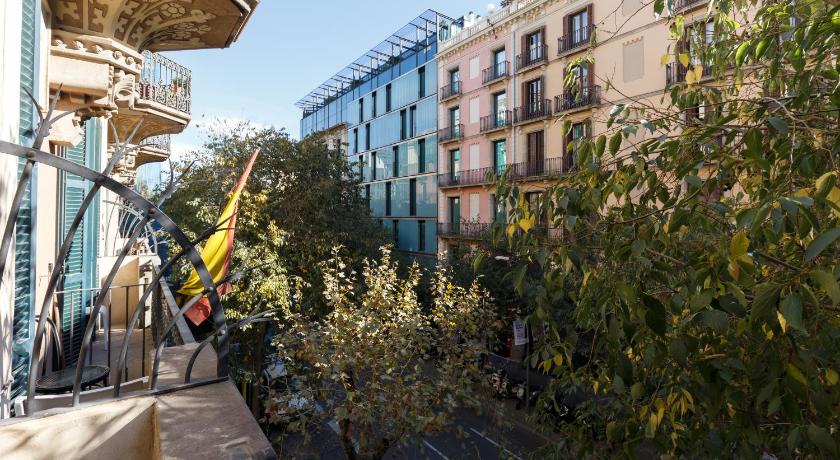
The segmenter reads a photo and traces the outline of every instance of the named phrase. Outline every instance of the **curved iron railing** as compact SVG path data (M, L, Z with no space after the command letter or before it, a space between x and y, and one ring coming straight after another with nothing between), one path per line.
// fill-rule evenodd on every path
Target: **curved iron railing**
M143 231L154 221L182 250L159 268L150 289L146 289L136 307L128 324L118 369L125 365L126 352L131 332L145 307L145 303L152 291L162 280L163 272L184 257L196 271L205 289L198 297L207 296L211 307L211 319L217 334L217 378L222 379L229 375L229 330L217 286L195 246L221 228L214 226L194 240L190 239L166 213L160 207L177 189L178 183L173 176L157 202L153 203L111 177L115 165L127 154L136 150L140 146L130 146L132 139L139 128L139 123L124 142L117 140L113 155L101 173L56 155L39 150L52 125L59 119L74 112L70 111L54 118L52 116L60 96L60 91L55 95L44 117L41 107L36 108L41 119L31 148L0 140L0 152L26 160L18 184L6 224L0 246L0 283L1 287L14 234L15 220L21 205L23 192L31 180L33 166L40 164L77 176L91 184L60 246L54 267L63 267L74 238L90 206L101 189L109 190L136 211L139 221L132 230L100 288L101 292L107 292L112 286L122 262L137 239L148 237ZM103 307L104 296L98 296L89 314L76 366L73 386L72 405L77 406L80 400L82 375L85 359L90 351L95 324ZM46 291L39 312L32 350L42 349L54 295L58 289L63 272L60 268L52 271L46 285ZM42 358L39 353L33 353L29 366L26 406L29 413L33 412L38 371ZM171 318L159 339L163 343L179 317ZM152 380L156 381L159 356L156 356ZM120 392L121 380L119 375L114 389L117 396ZM113 136L117 139L116 130L112 125Z
M191 113L191 70L160 54L147 51L143 52L144 61L143 68L136 89L141 99L153 101L187 114Z

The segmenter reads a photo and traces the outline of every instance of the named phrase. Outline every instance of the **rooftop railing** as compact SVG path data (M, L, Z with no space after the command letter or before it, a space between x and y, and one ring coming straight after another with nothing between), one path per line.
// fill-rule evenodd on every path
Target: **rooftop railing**
M545 43L540 45L533 46L517 56L517 63L516 70L519 71L523 70L541 63L547 62L548 47Z
M588 107L600 104L601 98L601 87L598 85L584 86L579 88L567 90L561 95L556 96L554 101L555 113L560 113Z
M587 25L570 33L560 37L558 40L558 56L579 48L587 46L590 42L592 33L595 31L595 25Z
M505 61L503 62L497 63L487 68L482 70L482 80L483 84L487 84L500 79L505 78L510 76L510 61Z
M142 71L136 89L141 99L153 101L187 114L191 113L191 71L185 67L159 54L145 51L143 52L144 62Z

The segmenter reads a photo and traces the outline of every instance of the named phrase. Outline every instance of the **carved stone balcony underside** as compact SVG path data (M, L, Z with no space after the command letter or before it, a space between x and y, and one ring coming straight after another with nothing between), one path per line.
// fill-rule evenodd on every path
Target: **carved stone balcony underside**
M114 39L136 50L164 51L228 47L236 40L260 0L162 0L158 1L140 0L48 0L54 17L52 28L88 35Z

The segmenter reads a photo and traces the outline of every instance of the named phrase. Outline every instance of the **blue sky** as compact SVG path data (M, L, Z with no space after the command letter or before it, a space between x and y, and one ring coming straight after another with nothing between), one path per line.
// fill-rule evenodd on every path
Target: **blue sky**
M257 124L286 128L294 138L298 138L300 111L293 104L343 67L428 8L434 9L451 17L458 17L470 11L485 16L489 0L312 0L306 1L262 0L239 40L229 49L174 52L166 55L193 70L192 105L193 122L185 132L173 138L173 150L176 154L201 144L204 137L202 125L248 119Z

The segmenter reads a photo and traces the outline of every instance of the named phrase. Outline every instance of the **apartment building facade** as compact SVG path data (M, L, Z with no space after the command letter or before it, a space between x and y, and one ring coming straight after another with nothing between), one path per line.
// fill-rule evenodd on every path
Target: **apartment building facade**
M439 37L450 33L457 25L440 13L428 10L411 21L301 100L297 105L304 111L301 123L301 138L316 133L325 133L328 145L342 148L352 168L362 180L361 186L370 206L371 214L392 236L396 250L425 262L433 262L437 254L437 155L438 133L437 110L437 64L435 58Z
M456 244L476 245L489 238L494 226L506 223L506 207L496 199L492 180L504 174L520 184L525 200L535 204L547 186L576 171L576 140L604 133L612 105L637 100L657 107L668 85L684 81L686 71L678 61L662 66L662 55L675 52L666 17L654 18L653 5L634 0L587 1L523 0L504 3L501 9L439 44L438 59L440 88L439 122L448 136L439 136L439 245L442 251ZM703 19L706 2L701 0L675 2L673 11L685 15L691 33L709 34ZM550 243L569 237L562 228L554 228L548 215L539 215L537 225ZM564 131L565 122L571 123L569 132ZM635 133L640 141L645 133Z
M226 47L236 40L260 0L209 0L147 4L140 9L135 1L104 0L93 5L83 1L25 0L4 2L0 10L0 82L0 140L32 147L39 116L44 116L52 98L58 98L53 116L65 115L53 126L40 149L101 172L113 155L116 142L126 142L133 131L132 150L113 168L112 177L129 187L134 187L139 166L163 161L169 157L169 136L183 131L190 121L191 71L156 52ZM25 161L0 153L3 174L0 180L0 226L14 218L14 242L0 292L0 399L0 419L9 415L11 401L25 390L33 344L35 317L44 302L51 302L67 362L73 364L92 301L99 295L100 278L110 271L127 236L126 219L129 208L117 195L103 190L97 194L74 235L67 258L56 262L59 248L93 184L74 175L36 164L17 216L7 215ZM136 247L120 266L119 284L139 285L149 272L142 267L158 257L147 247ZM47 299L48 279L59 272L58 290Z

